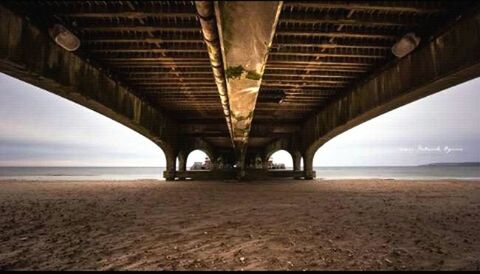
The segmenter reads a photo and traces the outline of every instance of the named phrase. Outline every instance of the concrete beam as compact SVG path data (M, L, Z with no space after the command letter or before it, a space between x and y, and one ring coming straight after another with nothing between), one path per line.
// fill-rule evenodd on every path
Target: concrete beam
M181 143L181 145L179 145L179 154L183 153L187 158L190 153L191 152L195 150L201 150L206 153L209 158L213 161L214 161L217 155L215 148L208 142L203 139L204 138L199 137L195 137L191 138L184 136L182 136Z
M299 153L301 158L301 151L299 145L301 138L300 138L294 134L289 134L291 135L283 138L279 138L272 142L267 145L264 149L263 154L263 156L267 161L273 153L279 150L284 150L289 152L292 156L292 158L294 158L293 156Z
M194 123L180 123L180 132L187 135L198 134L200 135L206 133L212 134L212 136L218 135L219 136L228 136L228 132L225 126L224 122L220 123L210 123L207 121L201 121ZM270 136L273 134L279 134L283 135L291 133L300 130L300 125L296 123L265 123L261 122L252 124L250 132L250 136Z
M262 79L269 50L272 42L282 5L282 1L273 1L269 2L255 1L248 2L236 1L223 2L219 1L215 3L215 15L221 43L223 62L227 87L234 143L236 150L239 154L239 163L242 165L252 119L258 93Z
M304 124L301 132L302 140L302 146L308 159L312 158L316 150L326 142L335 136L372 118L421 98L474 78L480 76L480 13L477 9L452 25L445 31L434 39L427 42L407 56L391 64L380 72L359 84L344 96L333 102L310 118Z
M178 138L176 122L163 114L157 109L133 94L128 88L116 82L98 68L87 62L75 54L66 51L54 43L47 33L39 29L24 19L0 5L0 71L14 77L49 91L102 114L142 134L160 146L166 154L172 154Z

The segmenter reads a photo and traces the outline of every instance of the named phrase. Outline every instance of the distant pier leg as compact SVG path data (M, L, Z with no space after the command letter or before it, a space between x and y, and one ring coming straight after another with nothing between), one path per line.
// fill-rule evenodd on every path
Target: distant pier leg
M305 180L313 180L315 177L315 173L313 170L313 155L305 155L304 161L304 166Z
M165 153L166 159L166 169L164 172L164 177L166 181L171 181L175 180L175 154L171 152L167 152Z
M184 173L186 170L186 162L187 154L182 151L181 151L178 156L178 172L179 170L180 174L184 174ZM185 180L187 179L183 176L178 178L180 180Z

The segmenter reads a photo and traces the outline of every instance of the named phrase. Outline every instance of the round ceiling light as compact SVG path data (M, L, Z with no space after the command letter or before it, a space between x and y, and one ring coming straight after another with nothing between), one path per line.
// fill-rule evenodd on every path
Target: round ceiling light
M63 26L59 24L55 25L49 29L49 33L52 38L57 44L63 48L68 51L73 51L77 50L80 46L80 40L71 32Z
M401 58L405 56L411 52L418 46L420 42L420 38L413 33L407 33L407 34L403 36L400 40L395 43L391 49L393 54L398 57Z

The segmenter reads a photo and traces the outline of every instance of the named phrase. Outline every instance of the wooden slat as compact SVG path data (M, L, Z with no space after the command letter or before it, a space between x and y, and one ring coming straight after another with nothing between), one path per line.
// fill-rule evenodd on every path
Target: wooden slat
M320 66L318 67L312 68L308 68L309 71L315 71L336 72L348 72L363 73L369 71L366 69L355 67L345 67L323 66L325 67ZM278 70L282 71L289 70L296 70L301 71L302 74L307 69L306 66L292 65L267 65L266 70L266 71L271 70Z
M357 10L374 11L397 12L420 13L442 13L446 12L445 9L418 6L400 5L395 5L396 2L391 3L383 5L379 2L372 1L372 2L343 1L342 1L335 1L331 2L288 2L284 3L283 7L286 8L297 7L304 8L327 9L340 9Z
M325 37L341 37L339 38L346 37L352 38L371 39L397 40L395 39L399 38L395 35L379 34L366 33L346 32L328 32L316 31L294 30L280 30L276 32L277 37L279 35L301 36L314 37L322 36Z
M145 61L153 61L157 62L166 61L174 62L175 63L179 61L195 61L204 60L208 61L208 56L207 58L201 57L105 57L100 59L103 59L101 60L116 61L126 61L130 62Z
M207 49L206 48L192 49L175 49L153 48L138 48L140 49L134 48L129 49L109 48L95 49L86 48L87 51L97 53L97 52L104 53L128 53L133 52L131 53L142 52L164 53L180 53L178 52L187 53L207 53Z
M269 87L292 87L303 88L307 87L312 88L326 87L331 88L341 88L345 87L345 85L335 84L330 84L324 83L312 85L305 84L305 82L301 84L283 83L274 83L262 82L262 86Z
M413 22L409 20L401 20L388 18L377 18L373 19L359 18L351 18L353 19L336 17L325 15L321 17L317 16L309 16L302 14L295 16L285 14L280 18L280 23L312 24L325 24L348 25L356 26L375 27L414 27L419 25L419 22Z
M123 76L128 77L134 77L140 75L149 75L156 76L154 75L162 76L176 74L181 75L179 76L184 77L187 75L212 75L212 71L175 71L169 70L171 71L140 71L134 72L136 71L124 72L120 72Z
M322 65L324 66L329 65L333 65L341 67L368 67L374 65L369 63L365 63L357 62L359 63L353 62L341 62L343 61L334 62L328 61L330 62L322 61L272 61L268 64L272 66L280 65L284 65L286 66L298 64L305 65L311 64L312 65L317 65L321 66Z
M134 86L145 87L152 87L157 86L163 89L172 88L178 88L176 89L185 88L190 88L188 89L195 88L210 88L214 90L217 87L214 83L210 85L211 84L204 84L200 85L197 83L179 85L175 83L166 84L162 83L135 83Z
M385 55L378 55L358 54L349 54L329 53L316 53L296 52L285 52L281 51L283 52L270 52L269 55L273 55L294 56L302 56L323 57L337 57L358 58L367 58L378 59L382 59L386 57Z
M142 88L141 91L166 91L179 92L183 92L184 88L186 90L191 90L191 87L182 87L174 86L176 87L154 86L146 86ZM215 87L209 86L195 86L195 90L201 91L204 92L213 92L217 93L217 89L215 85Z
M115 62L103 62L110 65L113 67L117 68L136 69L136 68L140 69L144 69L146 68L150 69L161 68L170 68L174 65L175 65L176 68L211 68L211 65L206 63L204 64L193 64L184 62L180 62L175 64L166 63L160 62L152 63L130 62L123 62L119 63Z
M286 79L286 77L297 77L316 78L339 78L352 79L357 78L357 76L351 75L327 75L309 74L305 74L297 73L299 74L279 73L264 73L263 79L268 79L277 80L271 78L276 77Z
M313 83L328 84L344 84L348 83L348 81L336 80L329 80L321 79L317 80L311 79L306 80L298 79L287 79L283 80L277 79L262 79L262 84L264 83L268 85L280 84L291 83L298 83L305 84L303 83L309 84Z
M105 12L101 11L99 12L95 11L83 12L78 12L72 11L70 12L55 12L54 14L58 16L80 18L109 18L113 17L134 18L144 18L148 17L165 18L196 18L196 14L189 12L177 12L167 11L169 12L161 11L157 12L147 11L113 11Z
M156 82L163 83L163 82L168 80L170 81L176 79L175 77L125 77L124 79L128 81L134 82L138 82L141 81L145 83ZM184 82L188 82L193 81L198 84L198 81L208 81L210 84L210 81L214 81L214 77L191 77L177 76L184 80Z
M175 81L157 81L159 80L151 81L147 81L143 80L139 81L129 80L129 82L135 85L141 85L146 86L144 85L151 86L193 86L193 87L201 85L202 86L215 86L215 81L214 83L213 79L209 81L187 81L183 82Z
M123 37L118 37L89 37L82 39L82 43L136 43L140 42L157 43L195 43L204 44L203 40L196 39L194 38L190 39L180 38L170 38L166 37L162 38L142 38L144 37L134 38L136 37L128 38Z
M123 32L128 31L145 32L166 31L190 32L201 32L201 27L184 27L162 26L147 26L143 25L135 26L126 26L122 25L108 26L103 26L98 26L81 27L77 28L81 31L102 32Z

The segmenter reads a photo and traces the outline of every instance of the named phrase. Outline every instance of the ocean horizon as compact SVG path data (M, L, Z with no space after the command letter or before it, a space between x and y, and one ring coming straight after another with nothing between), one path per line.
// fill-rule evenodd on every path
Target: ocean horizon
M314 167L317 179L326 179L330 180L343 179L386 179L409 180L436 180L449 179L472 180L480 180L480 166L476 165L422 165L418 166L343 166L321 167ZM109 167L105 166L101 167L73 167L49 167L5 166L0 168L0 180L111 180L136 180L145 179L164 180L163 175L164 167L129 167L123 166ZM287 166L287 170L293 168Z

